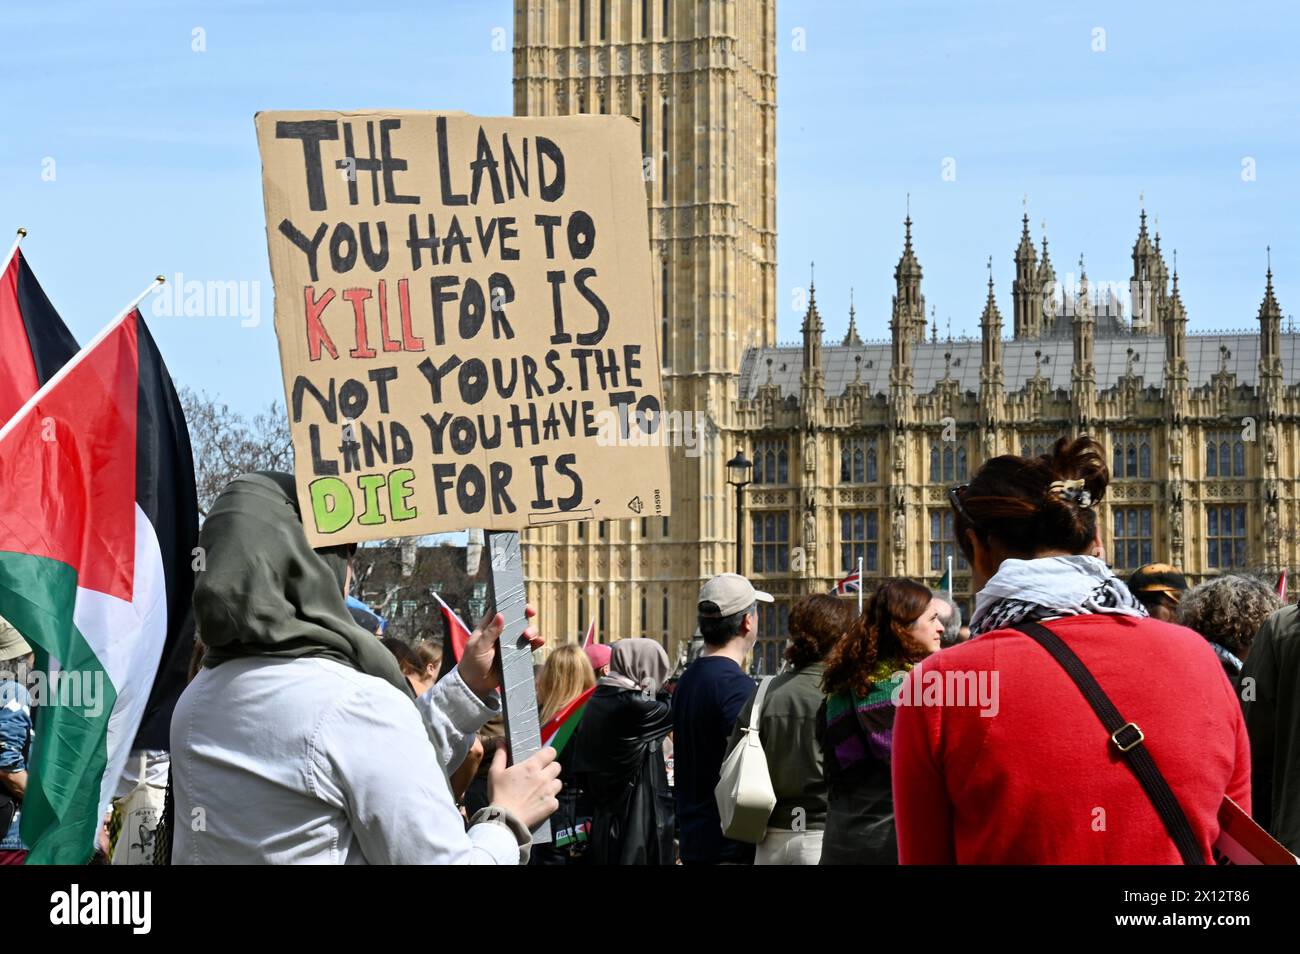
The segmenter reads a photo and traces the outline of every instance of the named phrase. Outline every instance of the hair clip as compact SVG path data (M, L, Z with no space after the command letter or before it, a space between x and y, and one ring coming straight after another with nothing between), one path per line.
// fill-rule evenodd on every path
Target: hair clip
M1092 498L1083 479L1055 480L1049 485L1048 492L1075 503L1082 508L1089 508L1092 504Z

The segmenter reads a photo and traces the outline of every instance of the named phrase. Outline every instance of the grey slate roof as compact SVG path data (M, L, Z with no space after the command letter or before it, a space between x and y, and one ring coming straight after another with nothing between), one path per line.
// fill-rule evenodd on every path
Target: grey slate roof
M1250 332L1189 334L1185 340L1190 387L1206 386L1222 366L1221 346L1228 348L1227 369L1235 374L1238 385L1255 386L1258 376L1259 334ZM1128 349L1135 351L1134 372L1142 377L1143 386L1163 387L1165 344L1164 336L1127 334L1098 336L1094 339L1094 361L1099 391L1114 387L1128 368ZM981 342L976 339L913 343L913 393L930 393L947 370L962 390L978 393ZM1022 389L1026 380L1034 376L1036 360L1055 390L1071 388L1072 339L1053 336L1030 340L1002 341L1004 385L1009 393ZM854 378L856 357L861 355L861 381L875 393L888 394L892 346L887 342L869 342L860 346L825 344L822 353L826 395L834 397L842 394ZM799 394L802 365L802 346L786 345L748 350L741 364L740 398L751 399L768 379L767 359L772 359L771 378L783 397ZM1288 385L1300 383L1300 334L1282 334L1283 382Z

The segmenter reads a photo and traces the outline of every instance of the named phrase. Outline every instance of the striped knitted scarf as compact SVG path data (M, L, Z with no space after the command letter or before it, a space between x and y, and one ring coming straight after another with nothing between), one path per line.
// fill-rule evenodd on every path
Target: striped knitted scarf
M892 693L913 665L894 661L880 661L873 670L870 679L871 690L865 695L842 691L831 694L826 699L826 736L828 747L841 770L847 770L870 758L890 764L895 707L892 702Z

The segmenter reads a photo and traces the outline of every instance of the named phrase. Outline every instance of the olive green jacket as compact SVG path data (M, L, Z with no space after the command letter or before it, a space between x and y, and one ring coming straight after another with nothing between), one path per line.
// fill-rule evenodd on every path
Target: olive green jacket
M787 830L820 830L825 828L827 805L827 786L823 771L822 754L816 735L818 710L824 699L821 687L824 667L820 662L775 676L768 689L760 716L760 736L766 756L777 802L769 821L769 827ZM728 744L728 753L739 742L743 728L748 726L754 701L752 696L741 711Z

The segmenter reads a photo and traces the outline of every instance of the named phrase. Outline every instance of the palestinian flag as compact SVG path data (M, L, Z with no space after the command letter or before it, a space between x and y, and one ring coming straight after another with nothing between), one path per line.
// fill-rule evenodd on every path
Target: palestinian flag
M452 662L459 662L472 632L460 618L445 602L438 594L434 593L434 597L437 601L447 626L447 632L450 638Z
M0 426L7 422L78 350L75 340L64 324L37 281L19 248L15 246L0 274Z
M952 587L952 575L950 563L948 567L936 586L935 592L943 592L946 596L951 597Z
M586 707L596 687L592 686L570 702L552 717L540 730L541 745L554 747L558 755L573 735L582 719Z
M132 307L47 381L0 431L0 599L0 610L36 649L38 677L46 676L39 708L20 833L31 849L28 863L84 863L92 853L98 825L138 732L149 714L167 723L180 682L172 683L172 667L190 651L179 642L193 585L191 562L197 541L197 510L188 433L170 379L138 310Z

